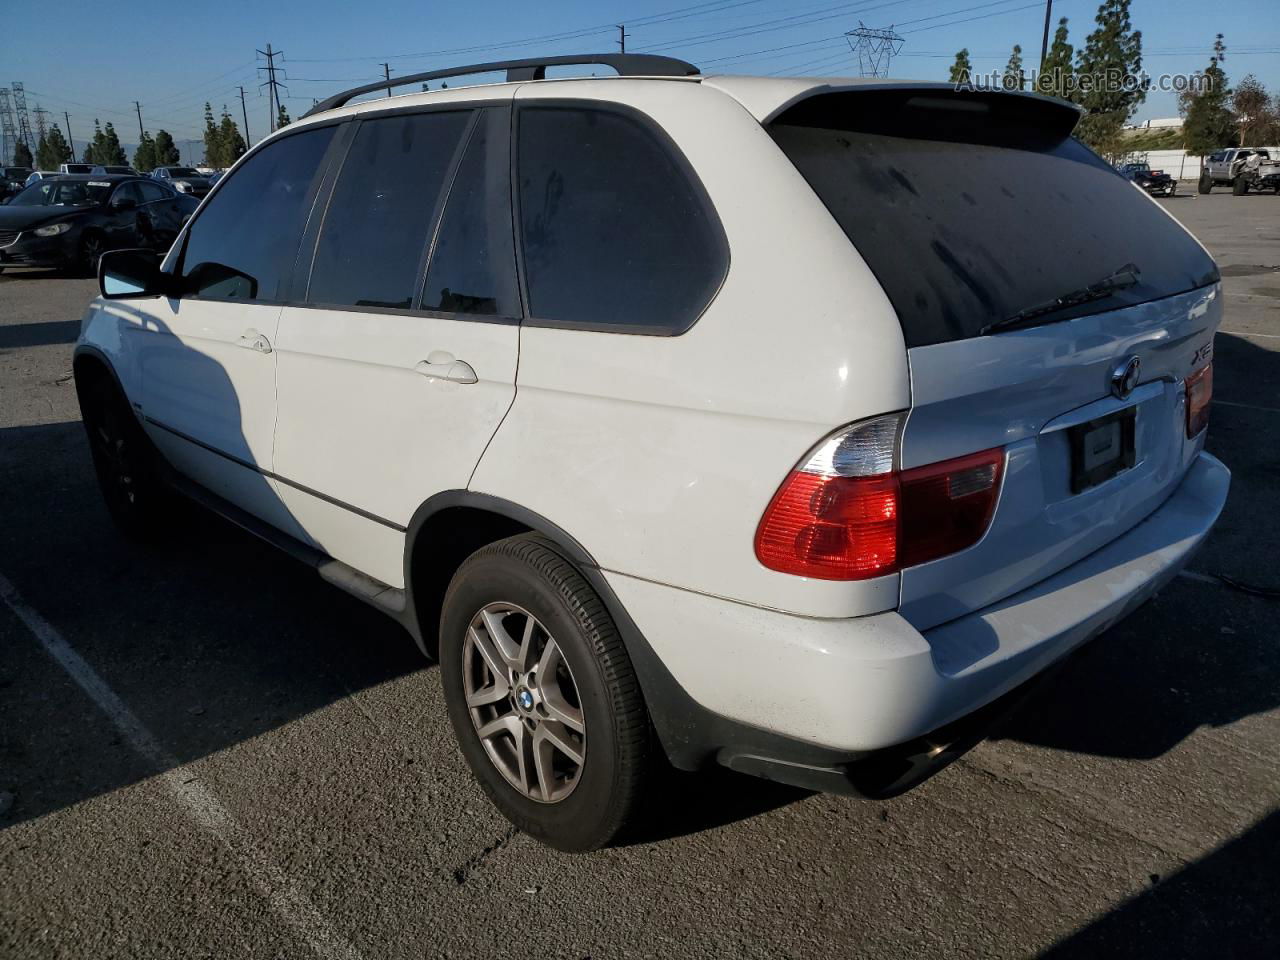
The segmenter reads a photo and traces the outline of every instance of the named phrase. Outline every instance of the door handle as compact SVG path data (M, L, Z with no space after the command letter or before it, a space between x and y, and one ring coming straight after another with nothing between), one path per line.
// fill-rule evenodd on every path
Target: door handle
M269 354L273 351L270 341L264 336L250 329L240 336L237 341L239 346L257 351L264 354Z
M427 359L414 365L414 371L431 379L436 379L463 384L473 384L478 382L477 375L471 365L464 361L458 360L448 351L433 351Z

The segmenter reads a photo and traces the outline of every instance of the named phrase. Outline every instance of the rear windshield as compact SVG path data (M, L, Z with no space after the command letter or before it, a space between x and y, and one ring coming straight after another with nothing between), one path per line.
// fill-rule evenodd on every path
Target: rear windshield
M1216 281L1216 267L1198 243L1123 176L1069 134L1076 116L1064 106L1032 98L995 94L894 90L825 94L806 100L782 114L769 128L773 137L820 197L878 279L898 313L909 348L973 337L985 326L1091 285L1134 263L1140 281L1105 298L1054 313L1055 320L1111 310L1188 291Z

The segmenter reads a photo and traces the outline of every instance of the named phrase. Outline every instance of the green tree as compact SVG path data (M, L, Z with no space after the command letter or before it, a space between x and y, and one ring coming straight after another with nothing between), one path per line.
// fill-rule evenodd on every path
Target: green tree
M1235 118L1229 106L1232 93L1225 73L1221 65L1225 58L1226 48L1222 34L1217 34L1208 67L1193 78L1199 83L1185 95L1180 95L1180 108L1185 102L1184 147L1189 154L1200 156L1202 169L1205 155L1232 143L1236 133Z
M206 101L204 113L205 130L204 134L205 156L205 163L214 166L219 166L219 158L222 152L219 129L215 122L210 103Z
M1263 83L1252 74L1247 74L1234 90L1232 104L1239 126L1241 146L1265 146L1275 142L1278 119L1272 101Z
M133 165L139 172L146 173L151 171L157 166L156 159L156 144L149 132L144 132L138 147L134 155Z
M103 146L102 151L103 159L95 161L102 164L125 165L129 162L112 123L106 122L103 132Z
M1071 81L1073 70L1073 47L1068 41L1068 18L1062 17L1059 21L1050 47L1037 77L1036 86L1037 92L1057 97L1066 100L1072 100L1075 94Z
M171 135L165 129L159 129L154 139L155 167L173 165L180 163L180 153Z
M244 139L239 130L237 125L224 106L218 130L220 152L216 161L210 161L212 165L218 168L228 168L241 156L246 152L247 147Z
M1078 101L1087 110L1074 135L1103 155L1114 158L1125 152L1123 144L1123 126L1145 99L1148 83L1141 77L1142 57L1142 32L1131 29L1130 0L1103 0L1096 15L1096 29L1087 37L1085 47L1077 53L1077 75L1080 86Z
M105 139L99 120L95 118L93 136L83 152L82 162L92 164L109 162L104 159L106 148Z
M957 85L969 82L972 75L972 66L967 48L963 48L956 53L954 61L950 69L949 81Z
M280 104L279 106L276 124L276 129L281 129L287 126L291 123L291 119L284 104Z
M59 127L55 125L50 128L40 147L37 151L37 163L39 169L48 170L57 170L60 164L71 160L71 150Z
M1011 89L1022 90L1025 85L1025 77L1022 58L1022 47L1015 43L1004 71L1004 89Z
M13 160L14 165L30 168L33 166L33 157L30 149L26 143L20 140L16 144L14 151Z

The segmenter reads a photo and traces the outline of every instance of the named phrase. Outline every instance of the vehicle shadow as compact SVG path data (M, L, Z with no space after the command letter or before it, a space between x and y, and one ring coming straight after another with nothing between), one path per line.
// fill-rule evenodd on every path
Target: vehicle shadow
M1179 577L1165 586L1158 596L1077 652L1026 708L1011 718L999 736L1057 749L1109 757L1151 759L1165 754L1201 726L1219 727L1280 707L1280 651L1274 645L1275 600L1242 592L1215 578L1220 573L1239 583L1280 588L1280 578L1271 562L1280 547L1280 515L1272 508L1280 491L1280 446L1275 439L1275 415L1253 410L1280 381L1280 356L1238 336L1219 334L1215 342L1216 401L1212 411L1208 448L1233 470L1232 489L1218 524L1189 567L1210 582Z
M1280 948L1280 911L1274 909L1280 882L1280 811L1266 816L1246 832L1167 878L1153 876L1151 887L1040 954L1047 960L1081 957L1124 957L1201 958L1205 957L1274 958Z
M79 333L79 321L49 321L32 323L0 325L0 349L17 349L44 346L55 344L68 344L75 341Z

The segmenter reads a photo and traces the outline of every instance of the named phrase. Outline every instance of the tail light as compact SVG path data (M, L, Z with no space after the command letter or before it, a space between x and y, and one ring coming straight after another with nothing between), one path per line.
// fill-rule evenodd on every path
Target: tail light
M755 538L756 556L764 566L781 572L827 580L858 580L876 577L957 552L975 544L986 531L996 504L1004 461L1002 447L904 471L896 469L903 414L893 414L850 426L819 444L785 480L762 516Z
M1187 412L1186 432L1188 439L1195 436L1207 427L1213 386L1212 362L1185 379L1186 408Z

